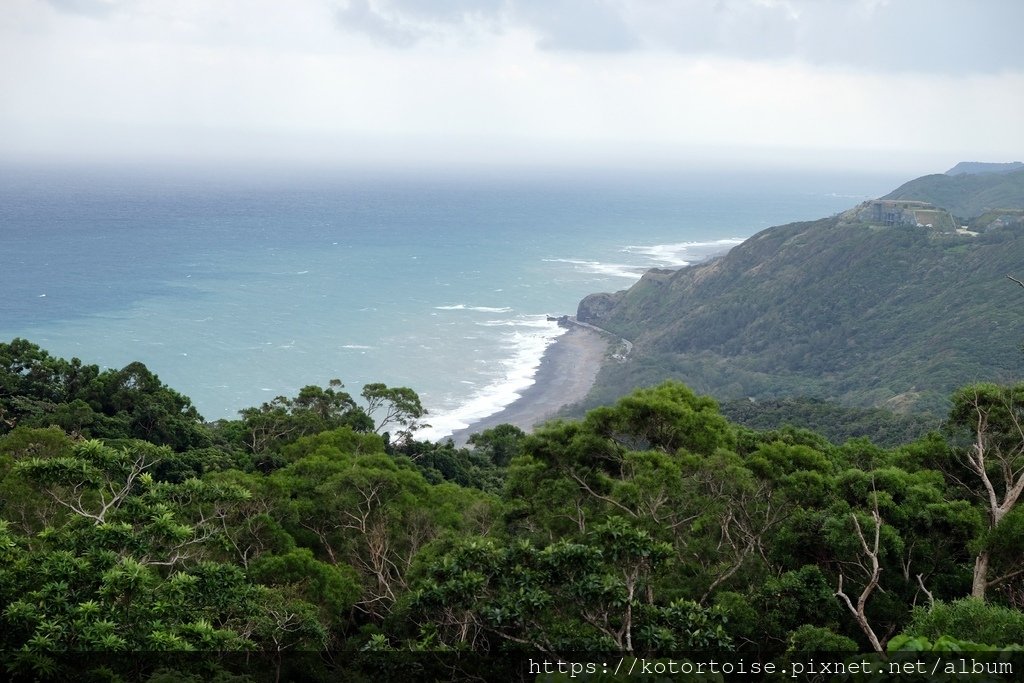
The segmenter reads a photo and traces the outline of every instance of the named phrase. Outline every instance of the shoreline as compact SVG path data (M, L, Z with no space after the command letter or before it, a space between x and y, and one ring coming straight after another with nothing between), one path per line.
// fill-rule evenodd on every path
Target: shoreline
M456 446L465 446L470 435L508 422L528 432L565 406L582 400L591 389L611 347L611 342L605 334L572 321L564 334L556 338L545 350L532 384L514 401L495 414L480 419L440 440L452 439Z

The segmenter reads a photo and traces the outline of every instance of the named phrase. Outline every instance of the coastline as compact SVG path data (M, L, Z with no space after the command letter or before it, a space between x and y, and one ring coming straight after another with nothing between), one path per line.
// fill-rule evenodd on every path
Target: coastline
M500 411L454 432L444 439L452 439L457 446L464 446L471 435L504 423L512 424L528 432L563 407L582 400L592 387L611 345L607 336L591 328L572 322L564 334L560 335L545 351L533 383L513 402Z

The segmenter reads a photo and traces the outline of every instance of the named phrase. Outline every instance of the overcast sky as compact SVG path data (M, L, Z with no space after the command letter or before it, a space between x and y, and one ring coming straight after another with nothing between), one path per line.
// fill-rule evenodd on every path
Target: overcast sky
M291 162L344 165L379 164L640 164L684 166L695 163L827 166L941 171L959 160L1009 161L1024 158L1024 56L1019 36L1024 23L1023 0L4 0L0 4L0 160L107 160Z

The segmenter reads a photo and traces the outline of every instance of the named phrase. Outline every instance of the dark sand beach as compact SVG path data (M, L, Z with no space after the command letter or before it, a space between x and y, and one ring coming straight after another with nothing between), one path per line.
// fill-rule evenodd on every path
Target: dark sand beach
M464 445L470 435L506 423L515 425L527 432L563 407L582 400L591 388L609 349L609 338L595 330L573 324L546 349L533 384L524 391L520 397L501 411L452 434L452 438L457 445Z

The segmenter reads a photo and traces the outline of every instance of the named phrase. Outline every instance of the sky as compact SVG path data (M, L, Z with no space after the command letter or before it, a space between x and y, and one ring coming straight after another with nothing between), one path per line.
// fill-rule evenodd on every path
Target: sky
M1010 161L1024 158L1024 50L1019 49L1024 6L1020 0L84 0L1 0L0 5L0 162L122 161L498 167L512 165L665 166L722 165L827 167L941 171L961 160Z

